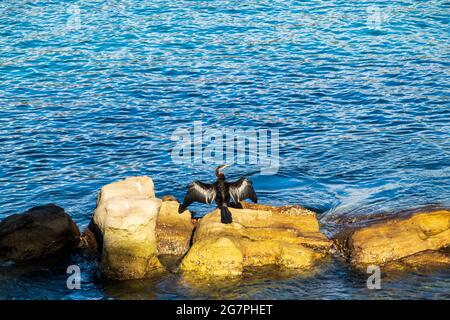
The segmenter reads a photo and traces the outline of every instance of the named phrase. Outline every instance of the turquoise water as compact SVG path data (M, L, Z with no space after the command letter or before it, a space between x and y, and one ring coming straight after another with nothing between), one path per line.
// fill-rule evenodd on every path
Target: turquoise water
M20 2L0 1L0 198L0 219L36 205L55 203L63 207L83 229L87 225L96 203L97 192L102 185L128 176L148 174L153 178L158 197L169 193L182 198L186 183L193 179L211 180L214 164L175 163L171 156L173 131L180 128L192 129L195 121L201 121L204 128L278 129L280 134L280 166L276 175L261 175L259 165L236 165L228 170L230 179L246 174L252 179L261 202L272 204L300 204L315 209L327 230L333 230L336 218L430 206L446 207L450 206L449 78L450 52L449 15L450 3L443 1L263 1L46 1ZM96 282L91 261L79 253L57 264L17 267L5 266L0 269L0 298L198 298L202 297L257 298L448 298L449 278L445 270L429 274L407 274L389 279L384 290L373 292L365 288L365 277L336 261L311 277L273 272L258 273L226 287L198 287L176 275L166 275L150 281L106 285ZM65 288L65 265L73 260L82 266L84 283L81 291L72 292ZM195 207L199 214L207 212L205 207Z

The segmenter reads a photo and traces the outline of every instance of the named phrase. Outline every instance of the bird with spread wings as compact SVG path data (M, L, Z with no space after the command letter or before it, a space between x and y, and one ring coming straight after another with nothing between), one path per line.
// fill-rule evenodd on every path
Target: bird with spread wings
M194 202L198 202L208 204L216 203L218 208L221 210L221 222L227 224L232 223L232 216L228 207L233 204L238 205L242 201L246 199L250 199L257 204L257 196L253 188L252 182L247 177L242 177L238 180L234 182L228 182L221 170L229 166L227 165L221 165L216 168L215 172L217 179L215 182L210 184L199 181L195 181L189 184L187 192L183 203L179 208L179 213L183 212Z

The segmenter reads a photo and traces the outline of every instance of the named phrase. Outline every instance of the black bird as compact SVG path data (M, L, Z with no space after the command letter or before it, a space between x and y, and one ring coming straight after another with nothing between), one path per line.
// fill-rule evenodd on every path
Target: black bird
M238 180L234 182L227 182L225 176L221 171L229 165L221 165L216 168L215 172L217 179L214 183L210 184L199 181L195 181L189 184L187 192L183 203L179 208L179 213L184 212L188 206L194 202L199 202L207 204L212 204L214 201L221 210L221 222L225 224L232 223L232 215L228 208L232 201L236 206L243 200L249 198L255 203L257 203L257 197L250 180L245 177L242 177Z

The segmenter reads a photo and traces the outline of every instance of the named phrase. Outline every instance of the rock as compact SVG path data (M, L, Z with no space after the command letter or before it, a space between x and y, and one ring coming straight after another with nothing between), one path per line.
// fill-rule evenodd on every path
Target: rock
M100 274L105 278L119 280L143 278L163 269L157 257L156 234L156 222L161 203L160 199L155 198L153 182L148 176L133 177L104 186L100 192L97 207L90 227L96 237L96 241L100 254Z
M241 274L245 268L255 267L267 265L277 265L281 267L305 269L311 268L317 260L325 256L328 252L332 244L319 230L319 224L314 212L308 210L298 206L273 207L261 205L253 205L242 203L243 209L236 209L230 208L233 216L233 223L229 225L220 223L220 211L216 209L201 219L195 233L192 246L182 261L180 268L183 272L192 272L208 276L233 276Z
M173 201L178 202L177 198L172 195L164 195L161 199L163 202L168 201Z
M85 229L81 235L80 240L80 247L83 248L88 249L94 252L99 250L95 236L94 232L89 228L93 228L92 224L86 229Z
M388 267L392 269L413 269L418 270L427 268L431 267L440 268L448 268L450 265L450 254L440 251L426 250L406 257L398 260L393 261Z
M382 270L387 273L396 272L400 271L401 272L416 272L431 271L434 269L448 269L450 266L450 246L449 248L436 251L434 250L430 250L422 251L412 255L399 259L390 261L381 266L384 268ZM362 267L362 265L357 265L357 267Z
M244 258L243 253L240 247L240 243L229 237L218 237L197 242L191 249L181 263L181 269L185 271L192 271L198 274L218 276L223 276L238 275L242 273L244 265Z
M22 214L14 214L4 219L0 224L0 260L11 260L16 261L47 257L75 247L79 243L80 234L79 229L73 221L65 212L63 208L52 204L44 206L35 207Z
M335 236L334 240L338 248L349 261L354 264L382 264L417 254L417 253L429 250L438 250L450 245L450 211L444 210L417 213L406 216L397 216L393 218L388 218L354 227L347 227Z
M180 214L178 212L179 203L177 201L167 200L162 202L161 208L158 215L156 227L157 250L159 255L184 255L189 249L194 227L191 221L191 213L187 210Z

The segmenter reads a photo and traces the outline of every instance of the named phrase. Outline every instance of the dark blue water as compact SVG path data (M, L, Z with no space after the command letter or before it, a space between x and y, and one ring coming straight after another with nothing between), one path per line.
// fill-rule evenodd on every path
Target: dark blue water
M169 193L181 198L187 182L193 179L212 179L213 164L174 163L171 154L174 130L181 128L192 130L194 121L202 121L204 128L278 129L280 134L280 166L277 175L261 175L259 165L237 165L227 170L231 179L244 174L251 176L261 202L273 204L300 204L319 210L322 223L332 224L336 217L402 210L428 205L448 207L450 203L450 111L449 107L450 77L449 23L450 3L445 1L225 1L23 1L0 1L0 219L39 204L55 203L63 207L82 228L86 226L95 207L98 189L103 185L128 176L147 174L153 178L158 197ZM275 273L250 275L233 285L205 290L174 274L146 282L107 285L94 282L92 264L79 254L71 258L84 267L83 289L75 292L65 289L65 268L57 265L14 268L6 267L0 274L0 298L198 298L202 297L295 298L413 298L448 297L449 274L404 275L389 282L389 288L374 293L365 288L365 277L337 263L311 277Z

